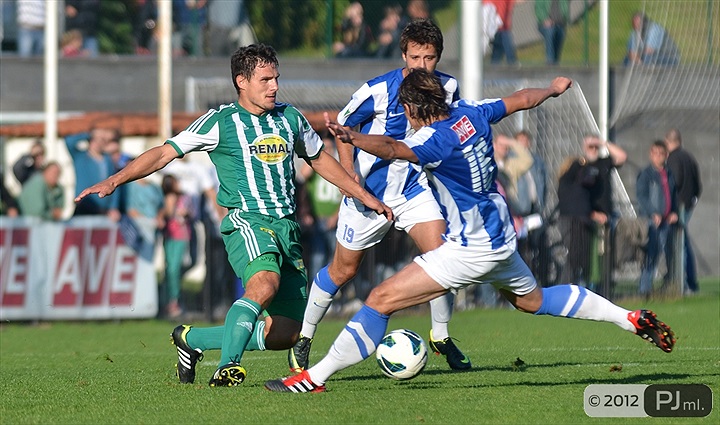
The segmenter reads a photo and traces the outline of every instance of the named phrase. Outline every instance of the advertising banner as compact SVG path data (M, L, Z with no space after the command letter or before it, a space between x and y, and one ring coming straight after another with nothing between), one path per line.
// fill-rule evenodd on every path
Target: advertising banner
M65 222L49 222L31 218L2 218L0 224L0 320L62 320L144 318L156 317L158 306L156 272L151 259L139 254L125 242L120 226L105 217L93 217L77 217Z

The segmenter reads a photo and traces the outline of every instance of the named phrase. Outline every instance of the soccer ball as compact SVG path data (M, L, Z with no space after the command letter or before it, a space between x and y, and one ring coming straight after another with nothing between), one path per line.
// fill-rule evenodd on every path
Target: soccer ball
M424 368L427 362L428 356L427 348L423 339L416 333L407 329L400 329L392 331L383 338L377 348L376 353L376 358L382 372L389 377L398 380L408 380L413 378L419 374Z

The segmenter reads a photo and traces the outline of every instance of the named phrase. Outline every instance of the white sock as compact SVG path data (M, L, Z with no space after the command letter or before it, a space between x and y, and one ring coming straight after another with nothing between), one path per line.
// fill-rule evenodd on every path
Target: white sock
M605 298L583 287L575 285L558 285L542 289L543 299L541 307L535 314L540 315L545 314L555 316L609 322L613 323L626 330L635 333L635 326L629 321L627 316L630 311L614 304Z
M389 317L365 305L352 318L338 336L325 357L307 371L314 384L323 385L328 378L336 372L358 363L373 354L386 332Z
M321 269L315 277L311 286L308 296L308 303L305 312L301 331L301 335L309 338L313 338L318 324L327 312L331 304L333 298L339 289L332 281L328 275L327 266Z
M431 316L432 334L433 340L439 341L443 340L449 336L448 324L453 314L454 294L449 292L441 296L430 301Z

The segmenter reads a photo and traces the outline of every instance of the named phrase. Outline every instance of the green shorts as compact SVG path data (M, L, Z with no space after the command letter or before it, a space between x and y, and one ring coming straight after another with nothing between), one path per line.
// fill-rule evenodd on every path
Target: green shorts
M230 263L237 276L241 277L244 285L257 271L274 271L280 275L280 286L278 292L264 313L269 316L280 315L302 322L307 301L307 276L302 257L302 246L300 242L300 226L293 218L279 219L257 213L244 213L234 208L223 220L220 228ZM253 264L253 260L264 254L275 253L279 261L275 262L259 260Z

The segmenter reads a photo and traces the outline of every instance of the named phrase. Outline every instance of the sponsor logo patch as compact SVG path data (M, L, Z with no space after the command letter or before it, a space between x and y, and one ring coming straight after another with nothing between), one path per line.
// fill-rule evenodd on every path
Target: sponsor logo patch
M279 135L273 134L269 134L267 135L262 135L255 139L248 147L250 155L265 163L274 164L281 162L289 155L290 149L287 141Z

